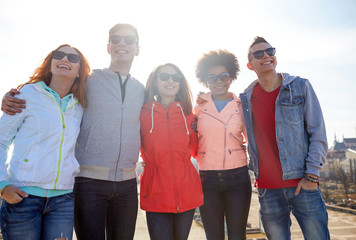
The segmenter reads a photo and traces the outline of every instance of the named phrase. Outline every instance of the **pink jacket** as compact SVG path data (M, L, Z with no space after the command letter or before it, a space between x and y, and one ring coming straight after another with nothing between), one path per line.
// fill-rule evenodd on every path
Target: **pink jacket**
M200 96L197 100L197 104L194 109L195 113L198 118L198 131L199 143L197 159L200 170L224 170L242 167L247 165L246 147L245 146L246 132L240 99L232 93L229 93L232 99L222 110L221 112L218 112L212 99L210 92Z

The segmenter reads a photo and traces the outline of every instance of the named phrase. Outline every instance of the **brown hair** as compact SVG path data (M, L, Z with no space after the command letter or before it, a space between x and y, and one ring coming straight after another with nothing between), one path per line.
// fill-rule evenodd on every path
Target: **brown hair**
M117 30L122 29L129 29L133 31L134 32L137 39L137 45L139 42L139 37L137 29L133 25L129 24L120 23L115 25L109 30L109 38L108 42L110 43L110 36L114 34Z
M253 59L252 58L251 48L255 45L259 43L265 43L270 44L262 37L256 36L253 41L249 48L248 53L248 60L249 62Z
M87 78L90 73L90 67L88 62L84 55L76 48L71 46L68 44L63 44L58 47L53 51L55 51L63 47L70 47L74 49L81 58L80 60L79 77L76 77L74 82L70 91L76 97L84 109L87 105L86 92L86 84ZM36 68L34 72L29 81L25 83L18 86L18 89L22 88L24 85L38 82L43 81L48 87L52 79L51 66L53 57L51 52L50 52L39 67Z
M160 97L157 90L157 83L158 75L163 67L171 67L180 75L182 80L180 83L178 93L177 93L175 101L180 102L183 104L184 113L188 115L192 113L192 95L189 84L180 69L175 65L171 63L165 63L167 64L160 65L155 68L151 73L148 78L146 85L146 89L145 102L157 101L160 102Z
M200 60L199 58L196 68L196 78L197 76L199 82L203 84L206 88L207 86L207 82L206 78L210 69L213 67L217 66L221 66L226 67L227 70L232 80L235 80L240 70L238 61L235 55L231 53L226 50L221 50L211 51L203 55L203 56Z

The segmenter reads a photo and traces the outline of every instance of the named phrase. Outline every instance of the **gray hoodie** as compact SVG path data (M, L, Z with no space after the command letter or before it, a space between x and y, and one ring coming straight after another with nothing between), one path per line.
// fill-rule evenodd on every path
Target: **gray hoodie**
M145 90L143 85L138 81L130 76L126 86L126 95L123 103L121 96L121 92L119 80L117 74L109 69L98 70L93 70L93 72L89 77L87 83L88 90L87 94L88 102L88 107L85 109L76 148L76 157L81 166L79 176L96 179L114 181L123 181L137 177L135 170L140 147L140 123L139 118L144 99Z

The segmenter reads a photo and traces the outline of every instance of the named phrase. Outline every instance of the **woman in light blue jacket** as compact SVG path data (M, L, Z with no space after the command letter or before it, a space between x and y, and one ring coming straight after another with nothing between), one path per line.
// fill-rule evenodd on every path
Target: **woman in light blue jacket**
M72 190L75 176L79 171L79 165L74 155L74 150L86 101L86 80L90 72L90 68L87 60L79 50L66 44L60 46L55 50L47 55L42 64L36 69L28 82L20 86L21 90L19 97L26 100L26 108L21 113L11 116L4 113L0 120L0 187L3 200L1 207L1 225L2 235L5 240L38 239L54 239L61 238L72 239L74 204ZM13 144L13 152L11 158L7 156L9 146Z

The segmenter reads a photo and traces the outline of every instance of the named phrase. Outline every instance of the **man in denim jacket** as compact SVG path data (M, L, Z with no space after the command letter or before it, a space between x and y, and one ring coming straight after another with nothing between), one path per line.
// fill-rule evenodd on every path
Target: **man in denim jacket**
M327 151L327 141L324 121L319 102L311 85L308 80L282 73L276 73L277 60L275 56L275 49L263 37L256 37L249 49L247 67L256 73L258 78L240 95L247 132L249 145L248 147L250 158L249 166L256 176L255 184L258 189L262 222L268 239L291 239L290 228L291 224L290 211L294 214L302 230L305 239L330 239L328 228L328 218L326 208L318 184L319 171L324 164Z

